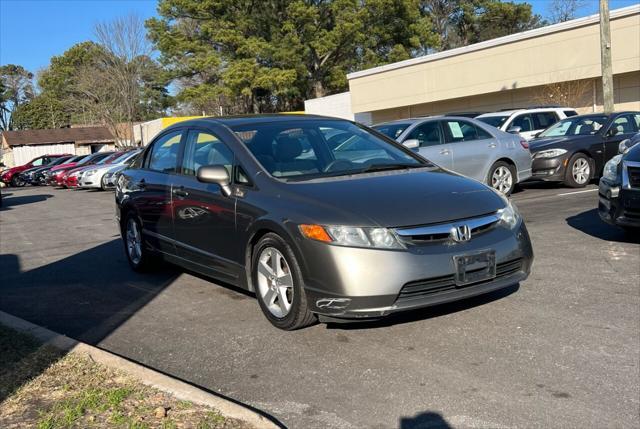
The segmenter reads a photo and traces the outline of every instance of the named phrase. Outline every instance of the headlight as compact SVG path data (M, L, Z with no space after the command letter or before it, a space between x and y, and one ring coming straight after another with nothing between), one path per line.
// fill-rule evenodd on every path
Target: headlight
M608 180L612 181L616 181L618 176L618 166L622 158L622 154L619 154L610 159L605 165L603 171L603 177Z
M567 151L567 150L559 148L555 149L544 150L539 152L537 152L534 156L534 158L552 158L560 156L568 152Z
M97 170L93 169L95 170L90 170L83 174L86 174L86 176L90 176L96 174L97 172Z
M393 232L385 228L367 228L344 226L299 225L299 228L303 236L309 239L320 241L337 245L355 247L365 247L385 249L399 249L404 247L398 240Z
M502 209L498 210L497 214L499 215L501 224L506 226L511 229L513 229L517 226L520 219L520 215L515 205L509 201L507 201L507 206Z

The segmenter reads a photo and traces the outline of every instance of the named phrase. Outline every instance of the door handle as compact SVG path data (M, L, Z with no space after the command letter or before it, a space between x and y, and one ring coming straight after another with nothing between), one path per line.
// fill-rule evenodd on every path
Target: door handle
M495 148L498 146L494 143L492 143L487 146L490 148Z
M184 190L184 186L183 188L182 186L178 188L174 188L172 191L173 194L180 198L184 198L188 196L189 194L188 192Z

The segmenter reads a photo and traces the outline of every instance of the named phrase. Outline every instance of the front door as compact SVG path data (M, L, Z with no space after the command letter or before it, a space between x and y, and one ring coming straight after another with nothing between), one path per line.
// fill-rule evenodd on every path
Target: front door
M219 185L197 181L196 175L199 168L208 165L223 165L231 177L234 161L234 154L218 137L208 130L195 130L190 131L187 138L179 175L175 176L172 184L174 235L178 255L194 263L215 271L218 276L231 282L237 281L239 266L234 260L239 244L236 238L235 217L235 197L225 195Z
M481 128L467 121L455 119L443 121L445 139L451 147L453 162L453 171L475 179L484 182L486 181L486 175L493 159L496 159L497 147L498 141Z
M173 235L173 226L171 206L171 181L176 172L181 140L183 133L180 129L161 136L155 140L146 156L142 174L132 173L130 178L132 183L130 185L133 190L132 197L134 205L141 218L145 239L156 248L166 252L173 253L174 248L171 239Z
M446 144L443 135L440 121L427 121L415 127L408 135L405 139L414 139L418 140L420 145L418 151L419 154L429 160L441 167L448 169L452 169L452 156L450 146Z

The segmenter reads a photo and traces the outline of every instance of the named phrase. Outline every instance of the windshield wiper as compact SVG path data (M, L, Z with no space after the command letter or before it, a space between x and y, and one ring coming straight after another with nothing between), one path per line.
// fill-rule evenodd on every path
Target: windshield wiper
M360 174L362 173L382 171L403 169L420 168L425 167L428 165L420 164L408 164L398 163L396 164L374 164L367 167L363 169L357 171L356 173Z

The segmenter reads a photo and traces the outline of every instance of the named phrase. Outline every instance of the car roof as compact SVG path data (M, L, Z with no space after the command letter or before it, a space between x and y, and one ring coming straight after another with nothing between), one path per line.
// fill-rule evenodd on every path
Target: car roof
M535 108L527 108L507 110L503 110L494 112L486 113L480 115L477 117L505 116L510 116L517 113L526 112L534 112L532 113L544 111L567 110L576 110L571 107L537 107Z
M204 125L214 123L221 124L229 127L233 127L242 125L281 122L302 122L321 119L325 120L346 121L345 119L318 115L293 113L291 114L279 114L240 115L234 116L205 117L179 122L167 128L185 126Z
M417 122L428 121L426 120L445 119L472 120L476 119L463 116L447 115L434 115L432 116L416 117L401 119L390 121L378 123L371 125L372 127L386 125L406 123L413 124Z

